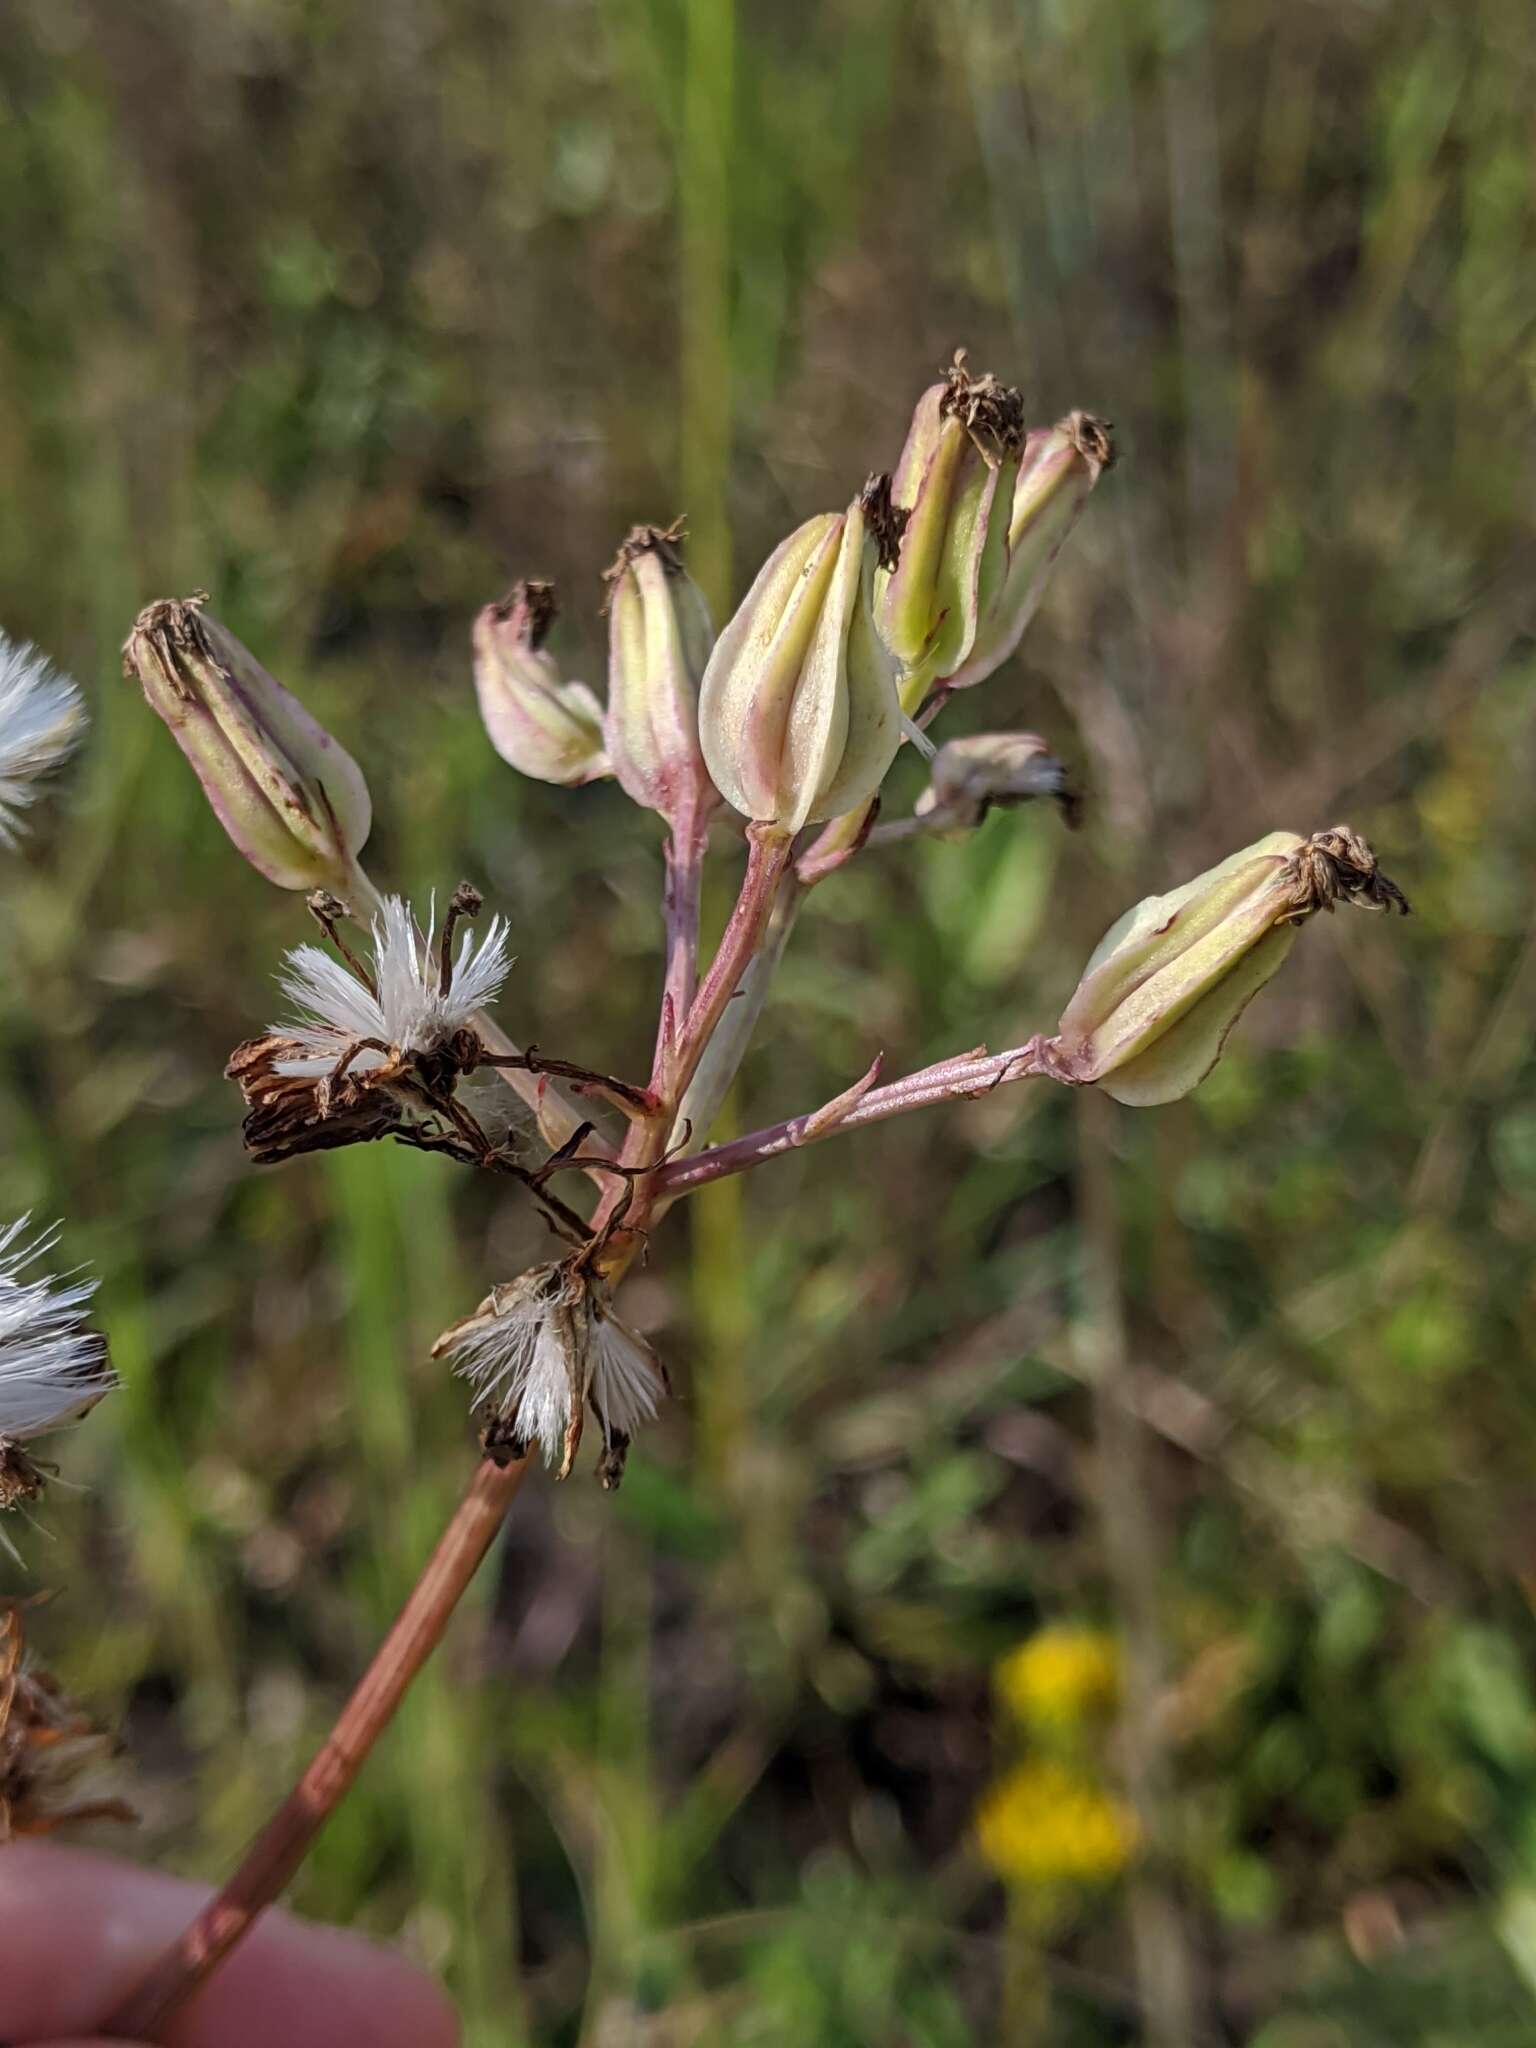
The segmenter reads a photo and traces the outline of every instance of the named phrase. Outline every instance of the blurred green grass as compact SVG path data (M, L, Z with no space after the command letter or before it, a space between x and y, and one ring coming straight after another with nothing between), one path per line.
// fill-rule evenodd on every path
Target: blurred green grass
M271 970L301 924L226 848L169 743L116 673L118 643L142 601L196 587L346 741L374 784L377 875L417 893L471 874L513 919L520 964L506 1006L524 1038L623 1072L644 1057L656 988L657 834L615 793L524 786L489 753L467 687L467 622L513 573L559 578L571 672L599 674L598 573L629 521L689 512L695 565L722 611L781 532L894 456L912 396L959 342L1024 384L1036 418L1082 404L1114 417L1126 460L1098 494L1019 660L951 712L954 728L1037 725L1081 767L1094 801L1080 839L1041 817L995 818L968 844L864 859L812 902L737 1095L744 1125L824 1099L882 1047L895 1068L1049 1024L1108 918L1263 830L1352 818L1415 899L1408 927L1322 920L1191 1103L1110 1123L1125 1339L1112 1396L1142 1418L1127 1455L1092 1396L1094 1246L1071 1105L1022 1090L787 1159L673 1217L631 1293L680 1388L614 1502L582 1480L522 1504L505 1552L297 1887L302 1908L400 1936L452 1982L473 2042L957 2043L1005 2038L1011 1919L969 1847L968 1818L992 1765L991 1661L1045 1617L1089 1615L1151 1640L1159 1672L1159 1865L1051 1934L1051 2039L1087 2045L1168 2036L1135 1929L1161 1909L1191 1966L1199 2035L1278 2047L1529 2038L1536 1838L1533 1303L1531 396L1536 354L1530 119L1536 28L1521 6L1035 5L558 5L15 0L0 62L0 442L13 516L0 524L0 619L74 668L93 699L92 747L6 877L0 1207L67 1216L69 1251L96 1264L125 1391L68 1445L34 1567L61 1595L37 1634L71 1685L122 1709L146 1808L142 1853L202 1874L224 1870L313 1744L430 1543L470 1457L461 1393L426 1361L438 1327L542 1248L524 1210L384 1147L261 1176L243 1164L223 1058L272 1008ZM1128 1584L1096 1502L1132 1486L1147 1528L1150 1587Z

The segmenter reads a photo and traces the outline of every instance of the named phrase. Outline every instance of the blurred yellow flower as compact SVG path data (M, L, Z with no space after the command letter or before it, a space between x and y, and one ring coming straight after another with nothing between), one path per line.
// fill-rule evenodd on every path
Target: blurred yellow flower
M1104 1792L1087 1776L1051 1760L1026 1762L1011 1769L989 1789L978 1806L975 1825L978 1841L984 1858L1006 1882L1018 1885L1105 1884L1123 1870L1136 1851L1140 1835L1134 1813Z
M1083 1627L1063 1626L1042 1629L1002 1659L995 1669L995 1684L1003 1704L1021 1724L1043 1730L1063 1730L1090 1718L1108 1718L1118 1703L1120 1684L1120 1656L1116 1639L1105 1631Z

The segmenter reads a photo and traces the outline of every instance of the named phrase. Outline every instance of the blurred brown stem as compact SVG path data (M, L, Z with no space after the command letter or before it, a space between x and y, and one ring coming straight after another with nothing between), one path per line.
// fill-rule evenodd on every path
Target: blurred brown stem
M158 2041L170 2021L249 1931L262 1911L280 1895L297 1871L317 1834L357 1777L370 1752L443 1635L453 1611L487 1553L527 1470L527 1458L502 1466L486 1457L401 1611L318 1752L227 1883L156 1963L103 2030L113 2037Z

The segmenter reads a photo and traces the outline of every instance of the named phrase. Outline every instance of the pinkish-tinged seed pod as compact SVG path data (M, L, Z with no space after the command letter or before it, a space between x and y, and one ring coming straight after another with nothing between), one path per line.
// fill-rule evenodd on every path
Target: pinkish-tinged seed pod
M564 786L578 786L611 773L603 747L603 710L593 692L582 683L562 681L556 663L543 646L557 613L554 586L547 582L518 582L501 602L484 607L476 618L473 634L475 683L483 723L498 754L520 772L532 778Z
M283 889L347 892L372 820L368 788L358 765L291 694L194 598L185 602L158 601L141 612L124 648L125 674L136 681L189 760L216 815L236 847L257 870Z
M1115 459L1108 424L1083 411L1075 411L1051 428L1031 430L1027 437L1012 500L1006 573L982 620L968 656L944 680L950 690L967 687L985 680L1016 650L1038 606L1062 548L1076 526L1093 488Z
M604 729L608 758L620 785L636 803L660 813L675 829L683 819L703 817L720 802L700 749L697 694L715 637L704 597L682 564L680 522L665 530L647 526L632 529L608 573L610 644L608 705Z
M895 660L874 629L870 602L878 563L895 561L900 529L890 506L888 478L874 478L845 513L817 515L776 548L713 649L700 692L700 739L714 784L743 816L788 835L867 801L878 790L902 737Z
M940 747L931 765L929 786L917 801L914 812L932 833L960 835L976 828L991 809L1012 807L1039 797L1048 797L1059 803L1069 824L1076 822L1078 801L1064 766L1037 734L1017 732L974 735L953 740Z
M1095 950L1047 1052L1050 1071L1065 1082L1098 1084L1115 1099L1134 1106L1159 1105L1185 1096L1210 1072L1243 1008L1281 966L1304 921L1341 900L1407 913L1403 892L1380 873L1372 848L1346 825L1304 839L1288 832L1274 832L1167 895L1146 898L1113 925Z
M1025 437L1021 395L989 374L973 378L965 368L963 349L943 381L929 388L919 399L892 482L892 499L907 515L899 562L876 578L875 619L881 638L902 663L902 709L913 715L932 685L961 669L1004 586L1008 560L1008 529Z

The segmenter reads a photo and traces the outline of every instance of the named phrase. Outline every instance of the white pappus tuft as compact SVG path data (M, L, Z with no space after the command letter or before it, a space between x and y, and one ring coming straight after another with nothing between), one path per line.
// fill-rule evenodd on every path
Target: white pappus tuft
M409 905L397 895L386 898L372 925L372 989L345 964L315 945L304 945L289 952L279 986L301 1014L298 1021L273 1026L274 1032L312 1050L311 1055L277 1061L277 1072L300 1076L322 1076L359 1040L375 1040L401 1054L431 1053L468 1025L474 1011L493 1001L510 968L507 922L495 916L479 941L467 928L460 941L444 991L440 960L434 948L435 900L422 935ZM385 1063L388 1055L370 1045L350 1061L351 1070L363 1074Z
M33 646L13 641L0 631L0 846L13 844L19 828L18 813L32 800L34 783L66 757L83 733L86 719L79 687Z
M473 1389L475 1407L493 1414L517 1443L540 1445L547 1463L565 1465L567 1448L585 1396L588 1315L585 1284L558 1265L537 1268L494 1290L473 1314L450 1327L434 1346L434 1356L447 1356Z
M95 1280L56 1279L45 1274L24 1277L28 1268L54 1245L56 1231L47 1231L27 1242L24 1236L29 1218L23 1217L0 1232L0 1446L25 1442L82 1415L116 1385L104 1337L87 1325L87 1308L96 1287Z
M473 1314L451 1327L438 1341L433 1355L448 1357L474 1390L476 1408L489 1416L500 1439L519 1445L537 1445L562 1478L569 1471L581 1434L582 1409L589 1400L602 1429L607 1458L601 1468L606 1484L616 1484L629 1439L640 1423L652 1419L667 1388L665 1373L650 1346L618 1318L590 1280L558 1263L537 1268L493 1291Z
M600 1303L592 1303L590 1395L607 1443L632 1437L640 1424L654 1419L661 1399L668 1391L665 1373L651 1346Z

